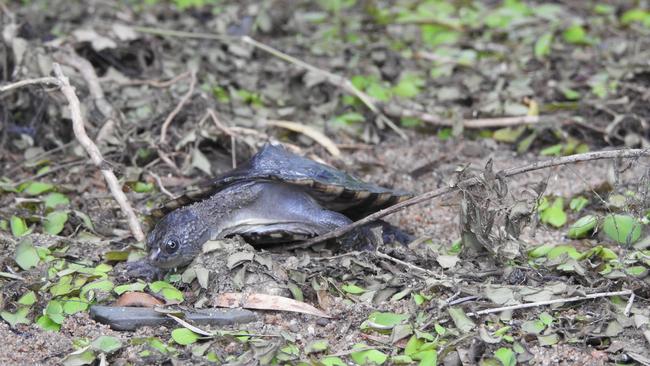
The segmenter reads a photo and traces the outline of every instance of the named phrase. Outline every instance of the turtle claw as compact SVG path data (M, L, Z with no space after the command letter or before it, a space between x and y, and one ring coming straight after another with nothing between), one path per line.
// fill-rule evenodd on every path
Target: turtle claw
M149 281L155 280L162 279L164 275L164 271L161 269L152 265L149 261L145 260L140 260L138 261L130 262L126 264L126 276L129 278L140 278Z

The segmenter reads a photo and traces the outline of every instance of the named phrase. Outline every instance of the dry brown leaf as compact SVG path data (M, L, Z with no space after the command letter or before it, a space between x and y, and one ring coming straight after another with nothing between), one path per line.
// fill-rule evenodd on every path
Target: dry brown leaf
M164 305L164 302L149 294L142 292L126 292L120 296L117 300L115 304L116 306L139 307L149 307L151 308L155 306Z
M281 296L263 294L255 293L251 294L237 293L224 293L216 296L214 304L217 307L237 308L238 307L250 309L283 311L303 313L321 317L330 318L327 314L311 305Z
M310 126L295 122L278 120L266 120L267 125L284 128L296 132L303 134L309 137L324 147L332 156L336 158L340 157L341 152L337 145L328 137L321 132Z

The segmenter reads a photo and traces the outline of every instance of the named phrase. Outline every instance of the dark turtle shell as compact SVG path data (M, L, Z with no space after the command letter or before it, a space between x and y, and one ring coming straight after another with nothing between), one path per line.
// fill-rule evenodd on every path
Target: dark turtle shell
M389 189L372 184L364 182L344 172L331 167L294 154L277 145L267 144L246 163L222 176L207 182L200 188L168 202L162 207L153 211L154 217L161 217L175 209L207 198L230 184L245 181L276 181L294 185L299 189L305 189L322 206L327 209L340 212L353 219L357 219L412 197L410 193Z

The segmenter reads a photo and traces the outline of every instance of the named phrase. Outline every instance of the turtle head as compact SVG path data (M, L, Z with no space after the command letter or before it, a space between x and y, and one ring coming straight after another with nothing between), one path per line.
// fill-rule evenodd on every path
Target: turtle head
M185 207L171 212L161 219L147 237L147 247L149 251L149 261L155 266L160 268L169 269L183 266L189 264L201 250L202 246L209 236L209 231L206 224L196 213L191 207Z

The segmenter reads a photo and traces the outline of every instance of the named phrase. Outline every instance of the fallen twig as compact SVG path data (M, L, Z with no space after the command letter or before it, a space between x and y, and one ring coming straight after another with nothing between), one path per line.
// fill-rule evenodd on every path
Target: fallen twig
M508 310L515 310L533 307L543 306L560 303L573 302L605 297L620 296L628 295L633 296L633 292L630 290L624 290L622 291L610 292L596 293L583 296L579 296L568 298L543 301L508 306L482 310L477 312L467 313L467 316L475 316L487 314L500 312Z
M111 81L116 83L121 86L129 86L146 85L151 86L157 88L166 88L189 76L191 71L186 71L167 80L159 80L151 79L145 80L141 79L137 79L122 81L118 81L104 78L105 81Z
M174 109L168 116L164 122L161 128L160 143L162 144L166 142L166 136L167 130L172 121L175 117L182 109L183 107L188 101L193 94L196 82L196 74L193 70L190 73L190 83L189 88L187 92L181 99Z
M462 181L451 187L442 188L427 192L397 204L376 212L348 225L311 239L288 247L287 249L306 248L323 241L333 239L342 235L356 228L369 223L413 205L432 199L463 188L468 188L481 182L479 178L474 177ZM519 167L507 169L496 173L496 176L508 177L532 171L563 165L581 162L605 159L624 158L637 158L643 156L650 156L650 149L627 149L623 150L616 150L587 153L555 158Z
M635 294L633 293L631 294L623 314L626 316L629 316L633 303L635 299Z
M143 241L145 237L137 217L112 170L105 163L101 153L98 148L86 133L79 100L72 86L70 85L69 80L63 73L59 64L53 63L53 69L60 86L62 92L68 101L75 136L79 142L84 148L90 157L92 161L100 170L114 198L127 218L127 221L133 235L139 241Z
M406 140L407 138L406 134L388 118L387 118L377 106L372 97L361 91L353 85L351 81L341 76L325 70L316 67L267 45L253 39L247 36L244 36L240 39L245 43L249 44L271 54L276 57L315 73L323 76L330 83L341 88L360 99L363 104L374 113L378 116L381 121L385 123L401 137Z
M505 117L474 119L466 119L462 120L462 127L469 129L476 129L502 127L509 127L530 124L535 124L540 122L540 117L533 115L526 115L524 116ZM454 121L450 119L444 119L436 115L424 112L406 109L392 105L384 107L384 112L388 115L399 117L409 117L418 119L433 125L450 127L454 126Z
M0 93L4 92L29 85L38 84L42 85L43 84L48 84L56 86L60 86L60 83L58 79L54 77L41 77L43 78L26 79L2 86L0 86Z
M91 63L86 59L79 56L74 53L55 53L54 58L59 62L73 67L77 69L87 84L89 93L95 104L104 117L108 119L112 117L113 113L113 107L106 99L98 77Z
M160 176L153 172L148 172L148 174L152 176L156 182L161 192L166 195L172 199L176 198L174 195L165 188L160 177Z
M262 50L272 55L285 61L307 70L318 74L324 77L329 83L342 89L360 99L364 105L379 117L379 120L384 123L397 133L402 139L407 139L406 134L379 109L372 97L363 92L354 86L351 81L341 76L314 66L269 46L258 41L248 36L239 37L225 36L207 33L199 33L178 31L147 27L133 27L131 28L139 32L166 36L227 41L232 41L237 40Z
M377 250L376 249L375 255L381 258L383 258L406 267L413 270L426 274L435 278L439 279L444 278L439 274L437 274L432 271L422 268L410 263L401 260L390 256Z

